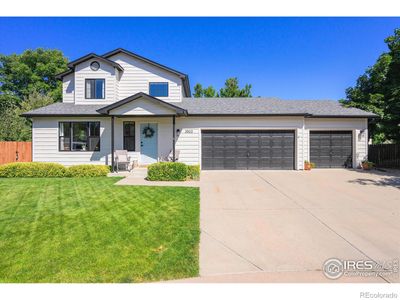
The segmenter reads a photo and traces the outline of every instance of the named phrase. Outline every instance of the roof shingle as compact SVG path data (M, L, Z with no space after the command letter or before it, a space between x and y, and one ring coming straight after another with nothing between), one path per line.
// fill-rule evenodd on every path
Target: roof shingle
M375 114L355 108L349 108L343 107L338 101L322 100L282 100L275 98L183 98L182 102L173 102L174 105L187 111L188 115L286 115L297 115L315 117L376 117ZM102 114L97 111L107 105L96 105L92 104L82 105L76 105L72 103L56 103L41 108L24 113L23 115L28 117L39 116L63 116L68 115L81 116L101 116Z
M209 114L222 115L283 115L301 115L324 116L343 116L372 117L376 115L356 108L347 108L342 106L339 102L330 100L283 100L276 98L184 98L182 102L178 105L187 110L189 115Z

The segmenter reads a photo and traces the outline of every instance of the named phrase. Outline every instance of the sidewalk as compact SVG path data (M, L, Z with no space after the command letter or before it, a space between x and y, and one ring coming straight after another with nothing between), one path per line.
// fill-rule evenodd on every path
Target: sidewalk
M126 177L116 183L116 185L126 185L147 186L162 186L185 187L199 187L200 183L199 181L181 181L183 182L177 181L149 181L145 179L147 175L147 168L134 168L130 173L124 172L118 173L114 173L113 176L118 176L119 173L121 177L122 176Z

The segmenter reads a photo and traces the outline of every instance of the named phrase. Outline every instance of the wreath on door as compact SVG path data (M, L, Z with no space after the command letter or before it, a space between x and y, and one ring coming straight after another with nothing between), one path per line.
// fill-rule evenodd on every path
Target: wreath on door
M153 137L153 136L155 132L153 128L151 128L148 124L143 130L142 134L143 134L145 138L149 138Z

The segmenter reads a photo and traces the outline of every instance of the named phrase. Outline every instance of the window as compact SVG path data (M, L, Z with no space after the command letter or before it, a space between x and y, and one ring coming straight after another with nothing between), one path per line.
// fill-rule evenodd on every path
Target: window
M96 71L99 70L100 66L100 65L97 61L93 61L90 65L90 67L92 71Z
M61 122L63 123L59 123L59 149L62 151L71 151L71 124L68 122Z
M103 79L86 79L85 82L85 98L88 99L104 99L105 97L105 80Z
M59 151L100 151L100 122L59 122Z
M155 83L157 82L153 82L149 83L149 94L154 97L168 97L168 84L167 82L163 82Z
M129 151L135 151L135 122L123 122L123 149Z

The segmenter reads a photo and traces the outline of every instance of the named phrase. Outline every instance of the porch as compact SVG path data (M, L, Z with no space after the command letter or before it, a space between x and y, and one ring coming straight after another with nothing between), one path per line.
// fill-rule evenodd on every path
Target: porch
M186 111L178 107L143 93L139 93L125 99L104 107L98 110L99 113L110 116L111 123L110 127L111 131L110 139L111 149L111 164L113 172L115 171L115 150L127 150L131 160L136 161L138 165L147 165L166 158L171 155L172 161L176 161L176 151L175 146L177 132L176 125L176 117L186 115Z
M131 117L111 116L110 141L111 162L112 170L116 169L115 161L116 163L115 150L127 150L132 162L135 162L136 166L145 166L165 159L170 155L175 162L176 156L175 142L177 135L175 123L175 116L167 117Z

